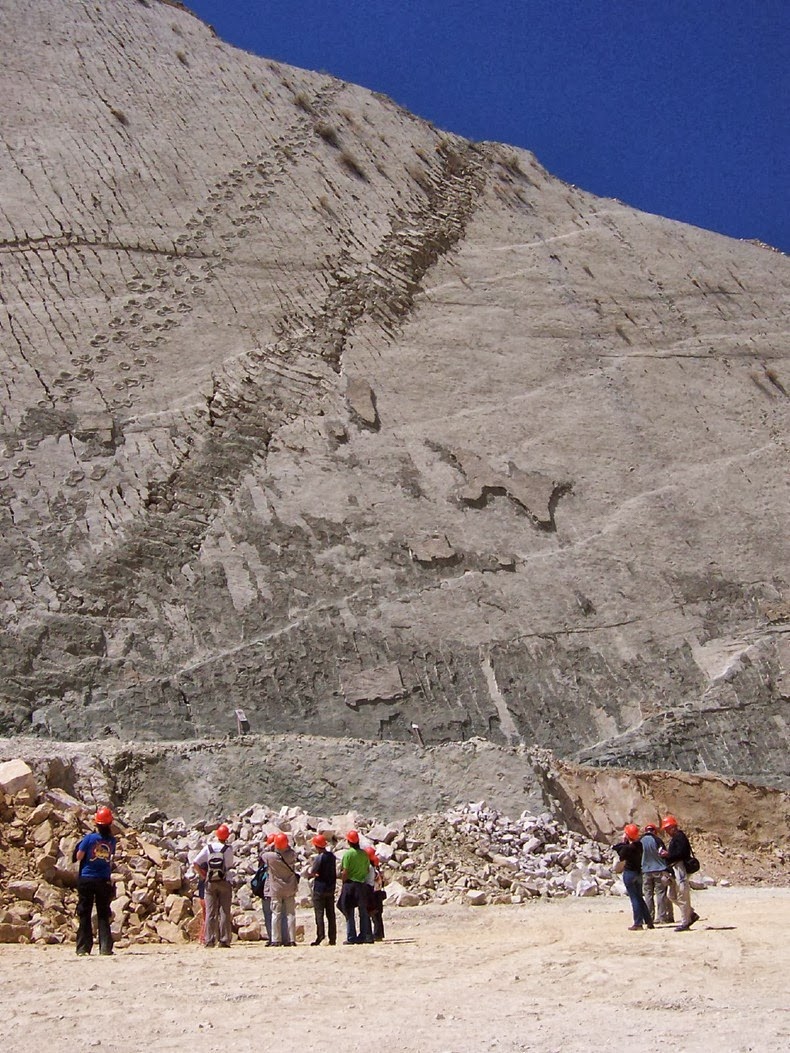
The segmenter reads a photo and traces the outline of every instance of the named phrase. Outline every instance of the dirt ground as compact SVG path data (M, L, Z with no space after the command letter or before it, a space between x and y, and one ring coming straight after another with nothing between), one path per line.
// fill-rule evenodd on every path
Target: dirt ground
M716 888L694 894L701 920L690 932L676 933L668 927L631 933L625 899L568 899L505 907L430 906L388 911L386 942L374 946L267 948L261 944L234 944L229 951L149 946L118 950L113 958L77 958L72 947L0 946L0 983L14 1009L0 1021L3 1053L35 1053L72 1044L109 1053L131 1053L138 1050L255 1053L275 1042L278 1048L303 1049L330 1046L352 1053L384 1048L395 1053L477 1053L486 1050L582 1053L665 1046L689 1053L739 1053L790 1048L790 1002L788 998L790 889ZM300 912L310 941L313 930L309 912Z

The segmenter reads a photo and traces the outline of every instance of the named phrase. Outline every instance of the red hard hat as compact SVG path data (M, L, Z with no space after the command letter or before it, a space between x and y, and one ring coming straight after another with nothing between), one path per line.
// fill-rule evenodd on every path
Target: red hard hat
M218 840L224 842L229 838L230 834L230 830L228 826L224 823L219 825L216 831L216 836Z
M364 850L368 856L371 862L374 866L378 866L379 862L378 857L376 853L375 849L372 845L365 848Z
M655 824L649 823L650 824L645 824L644 828L645 832L656 832L657 828Z
M665 830L678 827L678 822L676 818L672 815L668 815L661 821L661 829Z
M351 830L346 834L346 839L349 844L359 845L359 833L355 830Z
M321 849L325 848L327 844L326 838L321 834L316 834L311 840L311 842L316 848Z
M110 808L106 806L103 806L98 809L95 815L95 823L99 825L111 825L113 821L113 814Z
M287 834L283 833L277 833L274 838L274 845L277 850L281 851L287 848L289 844Z
M635 824L631 823L626 825L624 828L624 834L629 840L634 841L639 838L639 827Z
M277 832L270 832L266 838L266 845L272 845L277 837Z

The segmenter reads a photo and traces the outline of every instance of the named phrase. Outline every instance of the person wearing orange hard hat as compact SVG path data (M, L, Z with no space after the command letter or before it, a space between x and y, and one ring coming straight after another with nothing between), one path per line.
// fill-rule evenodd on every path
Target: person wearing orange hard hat
M312 897L316 926L316 937L311 946L317 946L328 936L329 945L336 945L336 924L335 901L337 874L337 862L335 854L329 849L325 836L319 833L312 838L311 842L317 853L309 865L307 878L313 880Z
M79 920L75 952L79 955L90 955L93 946L92 913L95 904L98 924L99 950L101 955L113 955L113 945L111 927L111 903L115 892L111 879L112 865L116 849L116 840L112 833L113 814L109 807L103 806L98 809L94 818L96 830L82 838L74 852L74 860L79 864L77 886L78 897L77 914Z
M342 885L339 905L346 919L346 944L374 943L369 912L370 894L367 879L370 868L370 861L366 853L360 846L359 832L350 829L346 836L348 847L341 860L341 875ZM359 932L357 932L355 911L359 913Z
M641 873L642 851L639 828L636 824L630 823L625 825L623 832L624 840L613 847L619 858L619 863L616 869L621 875L632 907L633 923L629 928L630 932L642 930L646 926L649 930L654 928L653 920L642 893L642 878Z
M274 835L270 850L265 851L261 858L268 868L268 877L271 901L271 923L272 927L271 946L296 946L296 896L299 882L296 855L290 844L286 833L279 831Z
M230 828L224 822L217 827L213 838L206 843L192 862L192 866L205 883L205 923L204 944L208 949L217 946L223 948L230 948L232 937L231 915L232 901L232 884L234 859L232 846L228 842L230 835Z
M672 868L674 879L669 890L669 896L681 912L681 922L675 927L675 931L687 931L699 919L699 915L691 907L691 892L686 864L693 853L688 837L679 827L678 820L672 815L666 815L661 824L661 830L667 833L670 839L666 849L660 853L666 864Z

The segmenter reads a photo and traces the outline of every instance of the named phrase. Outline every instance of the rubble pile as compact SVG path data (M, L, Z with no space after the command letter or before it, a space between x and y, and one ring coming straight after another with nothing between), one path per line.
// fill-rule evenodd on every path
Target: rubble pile
M73 852L83 836L93 828L93 811L61 789L48 789L39 794L29 782L14 793L0 792L0 942L61 943L73 939L75 932L77 866L73 861ZM194 890L187 881L181 863L119 820L112 825L119 845L114 869L113 936L128 942L185 942L199 932L199 903L193 902Z
M397 881L440 902L461 899L473 905L489 903L520 903L536 897L619 895L624 891L619 877L612 871L613 857L609 848L570 830L547 814L536 817L525 813L515 821L480 802L448 812L444 816L410 820L405 825L409 855L405 860L396 856L389 864L397 869Z
M249 883L258 866L258 856L269 832L287 832L303 871L314 852L310 839L319 832L342 851L345 833L352 827L360 830L362 846L374 845L386 877L389 906L415 906L421 903L459 901L471 905L522 903L535 897L622 895L623 886L611 868L611 850L572 831L547 814L536 817L525 813L515 821L480 802L437 815L419 816L394 825L348 813L327 818L313 816L296 806L272 810L258 803L224 820L231 829L235 875L233 926L239 940L256 941L265 938L260 900L253 896ZM72 939L76 926L76 866L71 857L81 837L93 828L93 810L58 788L38 792L30 769L20 760L3 765L0 781L0 849L3 859L0 892L0 942L60 943ZM136 830L116 817L114 828L118 843L114 868L113 935L117 945L152 942L180 943L198 939L202 910L190 864L219 820L190 825L159 812L144 817ZM297 901L302 908L310 906L310 885L302 878Z

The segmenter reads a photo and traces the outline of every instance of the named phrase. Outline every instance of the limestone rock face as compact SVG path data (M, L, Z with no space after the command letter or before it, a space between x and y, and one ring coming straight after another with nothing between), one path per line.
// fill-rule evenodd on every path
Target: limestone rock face
M481 735L503 744L537 744L588 762L715 771L787 785L788 731L788 260L780 254L638 212L553 179L529 153L447 135L364 89L234 51L186 11L165 2L6 1L0 10L3 91L0 244L3 275L0 500L3 632L0 641L0 731L62 738L191 739L231 733L240 707L255 732L408 740L416 723L427 745Z

